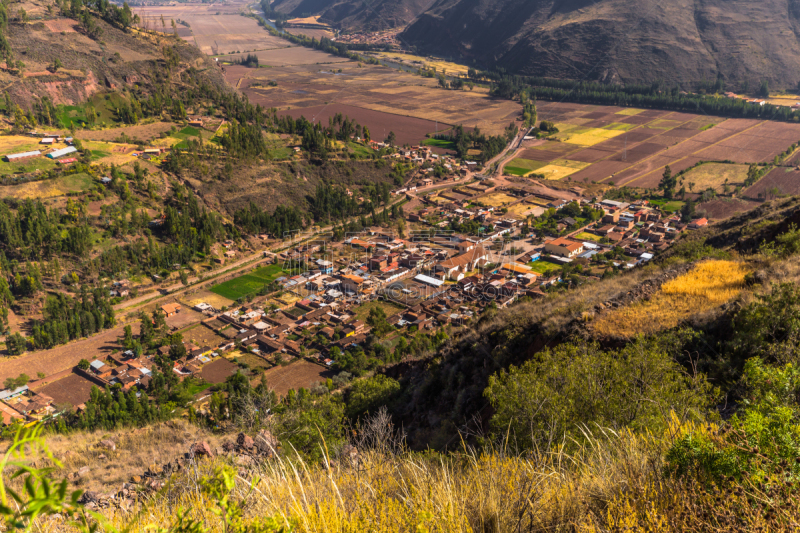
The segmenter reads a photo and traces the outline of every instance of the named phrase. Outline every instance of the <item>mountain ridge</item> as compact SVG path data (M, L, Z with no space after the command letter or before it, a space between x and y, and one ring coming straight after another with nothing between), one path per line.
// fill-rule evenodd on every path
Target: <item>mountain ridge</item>
M380 1L371 5L351 1L301 0L278 0L275 4L277 10L293 16L316 14L324 21L348 32L406 26L399 38L420 53L460 60L467 65L485 69L501 68L517 74L621 83L648 83L660 81L690 90L720 77L732 88L743 91L754 90L765 80L774 88L795 89L800 78L800 0L769 0L765 1L681 0L667 5L649 0L631 2L604 0L599 2L539 0L436 0L431 4L420 0Z

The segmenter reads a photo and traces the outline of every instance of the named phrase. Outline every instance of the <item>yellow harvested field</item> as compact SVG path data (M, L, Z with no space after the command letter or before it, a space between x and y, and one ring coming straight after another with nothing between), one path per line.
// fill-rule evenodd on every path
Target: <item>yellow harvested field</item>
M722 192L725 183L727 182L731 188L743 184L748 172L748 165L740 164L710 163L706 163L695 168L686 173L683 177L684 185L688 190L699 192L712 188L718 192ZM689 184L694 184L690 189Z
M589 166L592 163L587 163L578 161L564 160L556 160L551 163L534 171L533 174L540 175L549 180L560 180Z
M77 175L62 176L57 178L30 182L18 185L4 186L0 186L0 197L19 199L40 199L62 197L69 193L80 192L90 189L94 181L86 174L75 174Z
M620 115L631 116L637 115L643 112L644 110L642 109L630 108L617 112L616 114Z
M746 264L734 261L712 260L701 263L689 272L663 284L661 288L650 300L637 303L613 311L600 317L593 322L592 329L597 333L607 336L631 338L641 334L651 334L661 330L673 328L692 316L708 311L725 303L738 296L745 285L745 275L750 272Z
M555 137L564 142L587 147L592 146L625 133L623 130L611 130L599 128L575 128L574 126L563 124L565 127L563 132L559 132ZM563 130L560 126L558 130Z
M525 202L514 205L508 208L508 215L522 218L526 217L536 206L530 204Z
M489 195L478 199L477 198L477 202L490 207L500 207L515 202L520 199L515 197L504 193L493 193Z
M4 156L10 154L35 150L39 150L45 152L49 147L39 144L40 140L41 139L28 136L16 135L11 135L7 136L0 136L0 156Z

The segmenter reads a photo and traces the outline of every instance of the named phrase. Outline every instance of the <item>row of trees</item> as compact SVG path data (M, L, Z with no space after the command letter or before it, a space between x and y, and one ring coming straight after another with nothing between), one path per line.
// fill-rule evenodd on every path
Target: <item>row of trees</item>
M584 81L559 80L537 77L513 76L498 72L487 72L479 75L493 81L491 93L496 96L509 99L513 99L524 93L536 99L605 105L652 108L708 114L713 115L749 118L768 117L773 120L798 121L797 117L789 107L781 106L752 104L742 99L684 93L677 87L667 88L658 83L647 85L628 84L623 86L619 85Z

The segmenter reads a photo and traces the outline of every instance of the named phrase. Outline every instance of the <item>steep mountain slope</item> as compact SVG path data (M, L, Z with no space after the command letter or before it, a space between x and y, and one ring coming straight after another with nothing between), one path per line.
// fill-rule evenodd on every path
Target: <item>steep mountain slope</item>
M800 3L796 0L768 0L764 2L749 0L681 0L665 3L648 0L604 0L595 3L583 0L438 0L433 7L418 17L402 35L426 52L462 57L481 66L499 66L518 73L567 78L635 82L668 81L686 85L716 78L718 73L738 87L748 81L751 87L765 78L774 87L794 88L800 78L800 46L798 42Z
M405 26L431 6L434 0L372 0L368 2L353 0L337 1L333 0L277 0L271 5L278 11L293 16L321 15L321 22L326 22L347 30L367 30L371 31Z
M800 0L680 0L663 4L654 0L602 0L595 2L584 0L408 0L374 0L370 2L326 0L277 0L272 7L291 16L321 15L321 20L346 30L372 30L409 25L402 35L404 41L418 47L421 52L454 58L485 68L501 67L516 73L564 78L648 83L659 80L689 89L704 81L714 81L720 74L732 89L756 88L763 79L773 88L794 89L800 80Z

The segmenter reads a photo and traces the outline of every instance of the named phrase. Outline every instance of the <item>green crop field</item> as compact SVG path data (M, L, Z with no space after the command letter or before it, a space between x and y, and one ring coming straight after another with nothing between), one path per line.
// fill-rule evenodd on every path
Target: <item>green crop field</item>
M214 293L229 299L234 300L254 294L273 281L285 273L279 265L270 265L258 269L252 272L213 286L210 290Z
M547 163L521 158L513 158L504 168L504 172L512 175L523 176L547 165Z
M445 149L455 150L456 147L454 142L449 140L428 138L422 141L420 144L426 146L430 146Z
M582 240L601 241L602 239L603 238L597 235L585 232L582 232L574 236L575 239Z
M658 199L654 200L650 200L650 206L657 206L661 208L661 210L669 213L673 213L677 211L682 208L685 202L680 201L676 200L662 199Z
M543 275L550 271L554 270L558 270L562 267L557 264L542 260L538 260L527 264L529 265L534 272Z

